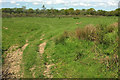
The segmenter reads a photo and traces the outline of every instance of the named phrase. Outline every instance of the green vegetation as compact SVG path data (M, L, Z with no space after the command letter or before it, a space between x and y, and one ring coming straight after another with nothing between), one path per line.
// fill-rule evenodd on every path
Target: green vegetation
M2 23L3 23L2 28L2 39L3 47L2 45L3 55L5 55L4 51L7 51L10 47L14 45L18 45L20 49L26 42L27 39L29 44L26 48L23 53L22 63L24 63L20 66L22 67L22 72L24 73L23 77L26 78L32 78L34 72L34 77L39 78L47 77L48 76L44 76L44 72L46 69L46 63L50 64L54 64L55 65L51 67L50 72L52 76L53 74L53 78L116 78L119 76L117 75L118 69L118 63L117 50L118 46L117 44L118 38L117 34L118 30L117 24L118 18L116 17L90 17L68 18L48 18L28 17L16 17L12 18L3 18ZM47 44L45 48L45 51L42 56L40 55L38 46L45 41ZM34 67L35 69L33 70L30 69ZM42 40L39 39L44 39Z
M23 5L22 8L4 8L0 9L1 12L2 10L2 17L27 17L25 16L34 17L68 17L72 16L76 18L77 20L78 18L76 17L85 16L120 16L120 8L118 8L114 10L110 11L100 10L95 10L94 8L86 9L81 9L83 10L77 9L76 10L73 8L65 9L61 9L61 10L50 8L52 9L46 9L45 4L44 6L43 4L42 9L36 8L38 9L31 9L33 8L26 9L25 5L24 7Z

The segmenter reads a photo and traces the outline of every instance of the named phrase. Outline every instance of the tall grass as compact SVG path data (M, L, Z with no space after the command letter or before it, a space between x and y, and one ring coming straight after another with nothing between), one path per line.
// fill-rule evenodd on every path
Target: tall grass
M83 28L77 28L76 31L76 36L78 39L82 39L95 40L96 34L96 28L92 25L88 25Z
M75 32L66 31L65 30L63 34L55 39L55 43L57 44L60 43L64 43L64 40L67 38L71 37L75 37L79 39L80 40L81 39L86 40L95 41L101 44L109 44L114 42L114 38L117 36L112 34L115 34L111 32L115 31L115 28L117 28L116 25L112 24L114 25L109 25L109 26L102 24L98 24L100 25L95 26L91 24L88 25L87 25L83 28L76 28Z

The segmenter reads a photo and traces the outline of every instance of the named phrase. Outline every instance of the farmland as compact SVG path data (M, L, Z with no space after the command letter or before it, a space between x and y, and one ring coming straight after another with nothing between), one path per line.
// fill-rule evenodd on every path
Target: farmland
M117 46L118 35L117 37L118 26L117 21L118 23L118 18L116 17L90 17L68 18L51 18L29 17L14 17L12 18L3 18L2 21L2 37L3 63L3 67L5 63L6 64L9 65L7 59L13 60L9 58L8 54L13 57L13 58L17 57L14 55L20 53L23 55L18 55L16 60L15 58L14 61L14 65L18 60L19 64L19 68L17 74L19 74L14 77L33 78L116 78L119 76L117 75L118 69L118 59L117 52L118 44ZM12 74L14 71L12 73L12 71L8 73ZM18 67L14 68L11 69L14 69L18 68ZM12 56L13 52L14 56Z

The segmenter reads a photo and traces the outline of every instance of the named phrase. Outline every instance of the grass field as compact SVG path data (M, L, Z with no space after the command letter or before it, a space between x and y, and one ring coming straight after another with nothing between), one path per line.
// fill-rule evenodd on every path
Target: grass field
M18 17L14 18L3 18L2 21L2 37L3 63L7 55L6 51L12 46L16 45L19 47L16 49L24 47L23 46L27 43L25 42L29 43L28 45L23 52L22 59L22 61L20 65L21 71L18 73L23 74L24 79L25 78L44 78L48 77L59 78L115 78L119 76L117 75L118 69L118 64L116 61L116 57L113 55L117 54L116 50L117 46L117 40L116 42L117 36L117 28L113 24L119 21L117 17L80 17L79 19L69 18L49 18L29 17ZM80 33L77 38L76 34L75 36L77 29L79 33L81 31L78 29L84 30L84 27L91 25L93 26L91 27L102 26L101 31L99 30L96 32L99 33L102 40L97 42L88 39L79 38ZM46 42L45 50L41 57L39 51L39 45L45 42ZM103 28L110 25L114 26L114 30L109 32L105 31L109 28Z

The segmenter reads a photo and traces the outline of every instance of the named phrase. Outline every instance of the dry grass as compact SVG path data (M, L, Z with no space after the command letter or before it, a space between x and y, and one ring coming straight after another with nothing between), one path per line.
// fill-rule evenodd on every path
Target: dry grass
M118 27L118 22L114 22L116 23L111 24L111 26Z
M113 57L106 56L105 58L101 58L100 61L100 63L102 63L106 65L108 69L112 69L111 68L115 66L113 65L115 65L119 66L118 59L118 55L116 54L114 54Z
M77 28L76 31L76 36L78 39L82 39L95 40L96 34L96 27L95 29L94 25L90 24L88 25L83 28Z
M104 40L105 34L110 33L114 31L115 31L115 26L116 28L118 23L113 23L115 24L112 24L109 26L102 24L95 26L92 24L87 25L83 28L78 28L73 32L68 31L64 31L64 33L59 37L55 40L55 43L64 43L64 41L65 39L70 37L75 38L82 39L86 40L95 41L101 44L106 44L106 41L104 41L105 39ZM108 44L110 43L108 42L107 42Z
M81 24L83 22L78 22L75 24Z
M110 25L106 28L107 32L109 32L109 33L114 31L116 27L117 29L118 27L118 22L116 22Z
M83 34L82 36L83 30L81 28L77 28L76 31L76 35L79 39L82 38Z

